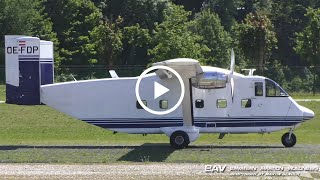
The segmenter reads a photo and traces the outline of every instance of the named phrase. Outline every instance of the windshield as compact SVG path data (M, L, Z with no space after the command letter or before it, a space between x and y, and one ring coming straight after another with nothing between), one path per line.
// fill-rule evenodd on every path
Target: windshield
M284 91L282 87L281 87L275 82L269 79L267 79L265 80L266 88L266 96L269 97L288 97L289 95Z

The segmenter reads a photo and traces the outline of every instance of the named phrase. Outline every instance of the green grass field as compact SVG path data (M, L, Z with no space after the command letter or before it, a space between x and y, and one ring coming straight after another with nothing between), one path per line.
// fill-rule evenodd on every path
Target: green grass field
M110 131L105 130L88 124L63 114L49 107L41 105L35 106L28 106L4 104L0 104L1 121L0 126L0 144L11 145L27 144L30 145L50 145L54 144L59 145L68 145L72 144L83 145L118 145L152 143L168 143L168 138L164 135L150 135L146 136L138 135L131 135L120 133L114 134ZM228 135L222 140L217 139L218 135L214 134L202 134L196 144L212 144L212 143L224 145L225 144L241 144L245 143L254 144L281 144L279 140L284 131L274 133L261 135L257 134L232 135ZM298 137L299 143L304 144L320 144L320 119L317 115L320 111L318 107L320 107L320 102L299 102L300 104L313 110L316 115L314 119L303 124L295 133ZM0 100L4 99L4 86L0 86Z
M318 93L314 95L311 93L291 93L293 94L289 94L295 99L320 99L320 94Z
M0 85L0 101L4 101L5 99L5 85Z
M316 115L314 119L303 124L295 133L298 139L297 145L294 149L283 148L280 139L284 131L261 135L257 134L228 135L220 141L217 134L201 134L199 140L191 144L191 148L180 151L173 151L168 144L169 138L164 135L149 135L145 136L120 133L114 134L110 131L93 126L58 112L51 108L43 105L31 106L0 104L0 162L31 162L82 163L127 162L200 162L204 163L215 162L320 162L320 118L317 116L320 112L320 102L300 102L300 104L313 110ZM0 90L0 100L4 100L3 85ZM126 145L136 145L133 147L126 147ZM309 147L309 151L304 150L306 146ZM39 145L48 147L50 148L38 147ZM91 148L91 146L101 146L99 147ZM61 145L69 147L58 147ZM253 155L257 157L252 159ZM114 145L119 146L114 148Z
M27 144L30 145L50 145L54 144L59 145L68 145L72 144L81 145L133 145L147 143L168 143L168 138L164 135L149 135L145 136L139 135L132 135L121 133L114 134L110 131L105 130L101 128L90 125L76 119L69 117L46 106L26 106L16 105L0 104L1 121L0 128L0 144L11 145ZM229 144L280 144L280 137L285 131L262 135L258 134L228 135L222 140L217 139L218 135L214 134L202 134L196 144L218 144L222 145ZM300 144L320 144L320 122L317 116L314 119L305 123L298 129L295 132L299 139L298 138ZM300 102L300 104L314 110L316 114L320 114L318 107L320 107L320 102Z

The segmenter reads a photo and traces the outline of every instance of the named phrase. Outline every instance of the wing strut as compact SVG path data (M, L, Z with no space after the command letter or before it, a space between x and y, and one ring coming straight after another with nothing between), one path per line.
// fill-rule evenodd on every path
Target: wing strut
M194 125L194 119L193 104L193 98L192 85L191 78L189 78L189 83L188 84L190 92L190 100L191 104L190 105L191 119L192 123L191 123L193 127Z
M191 78L192 78L196 77L199 73L200 74L204 73L198 61L196 60L195 60L183 58L179 59L176 59L164 61L162 62L154 63L153 66L162 65L170 67L177 71L181 77L185 86L185 93L181 106L182 106L183 126L186 127L191 127L194 125L193 112L193 108L192 87ZM169 78L169 76L163 71L159 70L155 73L162 79Z
M193 108L192 97L192 93L191 78L182 77L183 81L184 81L185 89L185 95L182 102L182 108L183 122L183 126L189 127L193 126L194 122L193 115Z

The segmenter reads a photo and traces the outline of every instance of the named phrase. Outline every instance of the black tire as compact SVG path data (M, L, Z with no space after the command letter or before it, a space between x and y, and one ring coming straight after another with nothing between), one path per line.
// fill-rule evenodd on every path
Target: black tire
M171 146L175 149L182 149L187 147L190 142L189 137L184 131L175 131L175 133L174 131L170 137L170 142Z
M296 137L292 132L290 140L289 138L289 132L288 132L283 135L281 141L282 139L282 144L286 147L293 147L296 143Z

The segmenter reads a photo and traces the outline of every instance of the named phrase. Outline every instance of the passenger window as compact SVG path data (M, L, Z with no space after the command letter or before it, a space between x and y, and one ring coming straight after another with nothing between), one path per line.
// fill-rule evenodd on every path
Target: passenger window
M204 100L200 99L197 99L195 102L196 109L197 108L203 108L204 106Z
M250 108L251 106L251 99L242 99L241 102L241 107L244 108Z
M261 82L255 82L255 96L263 96L263 83Z
M160 108L163 109L167 109L168 107L168 101L166 100L160 100L159 103Z
M140 102L136 101L136 108L139 109L143 109L143 107L138 103ZM143 103L146 107L147 105L147 101L146 100L142 100Z
M225 99L218 99L217 102L217 108L226 108L227 106L227 100Z

